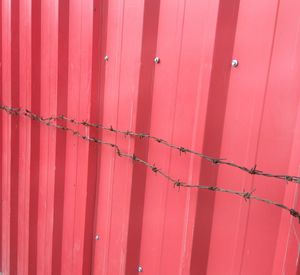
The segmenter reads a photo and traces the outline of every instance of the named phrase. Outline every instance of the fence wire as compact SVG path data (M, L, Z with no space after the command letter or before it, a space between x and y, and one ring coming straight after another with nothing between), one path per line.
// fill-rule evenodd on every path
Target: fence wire
M67 117L63 115L54 116L43 119L46 120L52 121L57 120L61 120L69 122L73 124L80 125L87 127L92 127L112 132L121 134L127 136L131 136L141 138L146 138L151 139L157 142L173 149L177 150L181 153L189 153L195 155L212 163L218 165L225 165L230 166L243 171L249 174L274 178L286 181L300 183L300 177L296 176L275 174L268 173L257 169L257 164L250 168L243 166L227 160L223 158L215 158L195 151L181 146L175 145L164 140L146 133L139 133L127 130L126 131L122 130L116 129L111 126L108 127L100 124L92 123L85 121L80 121Z
M186 183L186 182L178 180L170 176L154 164L152 164L140 158L134 154L129 154L122 151L117 144L111 143L95 137L81 134L80 132L66 126L55 123L55 121L62 120L77 125L82 125L88 127L93 127L128 136L143 138L148 138L171 148L177 150L181 153L191 153L214 164L231 166L241 170L252 175L256 175L275 178L293 182L300 183L300 177L267 173L256 169L256 164L253 168L248 168L223 159L214 158L181 146L174 145L164 140L148 134L134 132L115 129L111 126L109 127L99 124L91 123L87 121L79 121L72 118L69 118L64 115L46 117L46 118L32 112L30 110L3 105L0 105L0 109L11 115L24 116L40 123L44 125L68 132L84 140L95 143L104 145L113 148L117 156L129 158L135 162L140 163L150 169L153 173L158 174L166 179L173 184L174 187L183 188L189 188L202 189L217 192L227 193L241 197L247 201L252 199L258 201L278 207L287 211L300 222L300 213L294 209L280 203L264 198L259 197L254 195L255 190L250 191L239 191L212 186Z

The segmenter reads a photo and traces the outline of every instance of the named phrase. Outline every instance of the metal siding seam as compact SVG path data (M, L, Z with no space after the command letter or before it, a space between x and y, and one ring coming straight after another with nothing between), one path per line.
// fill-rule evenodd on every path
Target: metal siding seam
M10 184L10 216L11 214L10 221L10 273L17 273L17 264L19 244L18 228L19 220L18 206L19 198L19 167L20 145L19 141L20 133L20 122L19 118L15 117L11 119L11 151ZM11 99L12 105L19 105L20 79L20 73L19 69L20 63L20 41L19 37L20 33L20 6L18 1L12 1L11 4L11 71Z
M222 140L226 108L230 75L230 65L229 61L232 56L239 2L234 0L229 3L226 1L219 1L215 38L213 48L213 56L209 87L209 92L207 100L207 106L204 123L205 127L202 147L202 151L211 155L220 156L222 145ZM191 274L205 273L209 273L210 259L210 248L212 240L213 225L215 204L217 195L213 194L212 195L199 193L197 200L196 220L194 230L199 233L194 235L191 264ZM217 180L219 169L211 166L204 162L201 162L200 174L199 178L200 182L210 182L214 185L217 185ZM199 265L198 256L203 260ZM220 261L220 266L227 261ZM222 272L229 272L223 269Z
M77 253L75 249L73 251L73 274L86 274L90 273L90 268L91 260L88 264L84 264L83 258L89 259L91 258L90 251L84 251L84 241L91 242L94 238L90 235L86 235L85 229L92 227L92 223L86 213L88 201L87 200L88 196L87 192L88 188L87 186L93 184L92 182L88 182L89 161L89 157L91 144L87 144L84 142L79 142L79 146L77 164L77 171L79 168L81 172L77 177L77 181L75 207L75 219L74 246L79 245L80 249ZM93 0L88 1L82 0L81 5L82 14L81 23L81 50L82 54L80 57L80 79L79 102L79 117L90 120L90 112L91 106L95 101L91 97L92 48L93 16Z
M2 213L3 224L2 239L2 271L7 273L10 272L10 229L10 206L9 208L10 200L10 162L11 158L10 145L10 139L11 133L10 126L11 118L3 115L3 146L2 144L3 161L2 194L2 200L3 204ZM2 6L2 73L3 89L2 100L10 104L11 100L10 96L11 90L11 47L10 49L11 37L10 35L11 31L11 12L10 1L6 0L1 2Z
M180 263L180 254L179 249L181 241L178 243L179 237L182 241L181 230L181 223L176 227L176 220L180 219L182 215L182 208L181 208L183 200L178 198L178 194L172 191L168 187L167 191L165 205L165 212L164 223L162 231L164 236L163 239L163 243L161 247L159 265L159 274L174 274L178 272ZM174 134L176 121L176 112L179 104L181 110L183 103L177 96L180 92L178 87L179 83L179 74L181 71L183 54L182 50L183 46L183 39L186 17L186 0L182 0L179 4L177 14L178 18L176 23L177 25L176 44L178 48L176 53L177 57L176 71L174 74L174 86L171 90L175 91L173 97L171 121L170 138L172 144L176 138ZM170 152L168 166L167 170L169 174L173 174L173 169L177 172L182 168L180 164L176 163L176 169L171 167L174 160L174 152ZM180 207L176 212L178 216L173 216L175 205ZM167 251L174 251L172 255ZM162 264L163 261L167 264Z
M39 192L38 213L38 246L37 269L37 274L49 274L51 271L51 258L52 242L53 214L51 214L53 206L53 191L52 189L54 185L54 150L56 142L55 137L55 131L41 127L41 133L40 170ZM42 2L41 11L41 28L42 32L41 41L41 113L45 114L56 113L56 108L53 103L56 99L56 89L51 89L52 85L56 86L55 72L56 66L52 63L56 60L52 53L57 51L57 40L53 35L56 31L57 19L54 11L57 7L54 1L51 5L47 0Z
M85 224L84 247L85 255L83 259L83 269L85 272L93 274L96 239L97 231L95 230L96 202L97 191L98 163L98 158L101 149L95 144L90 144L89 149L89 157L88 162L89 162L87 178L87 205L85 214L88 220ZM91 73L91 96L89 100L91 105L89 115L91 120L96 121L101 121L102 111L103 110L101 88L102 83L101 72L103 71L103 67L101 67L101 61L103 54L103 49L101 48L102 38L100 42L101 33L100 32L100 14L101 10L100 6L104 3L97 0L93 2L92 39L91 40L92 44ZM102 134L96 129L90 129L90 135L97 137Z
M2 211L3 207L3 202L2 204L3 199L2 195L3 189L3 181L2 177L3 173L2 174L3 168L3 152L2 148L3 144L3 120L4 118L2 114L0 114L0 199L1 197L0 204L0 270L2 270L3 264L2 265L3 260L2 256L3 256L2 235L3 228L3 224L4 224L2 219L3 215ZM2 42L3 44L2 27L3 24L2 19L3 15L2 14L2 1L0 4L0 24L1 22L0 31L0 65L1 63L0 70L0 101L3 102L3 84L2 67Z
M94 45L93 52L93 66L92 91L97 91L97 104L92 105L91 118L95 118L95 121L101 122L103 120L104 100L105 76L106 69L104 57L106 55L107 25L107 15L108 1L104 1L94 0L94 13L95 11L93 26L93 41ZM103 244L94 240L95 235L99 235L98 221L99 189L100 168L101 168L100 164L102 149L97 146L97 161L95 161L95 168L97 172L95 176L95 185L93 203L94 210L93 211L93 235L91 246L92 251L91 274L98 274L95 270L99 270L99 259L98 255L99 247ZM98 133L94 135L102 139L102 131L94 131Z
M276 249L274 259L272 274L276 275L279 271L283 275L285 271L285 267L288 256L289 241L291 237L291 232L293 231L294 221L288 217L281 215L279 230L277 241ZM300 112L298 111L297 119L295 125L295 133L292 148L293 148L290 160L289 171L299 174L299 165L298 167L299 159L298 154L295 154L296 151L297 153L299 148L300 126L299 128L300 122ZM284 199L284 203L296 207L297 202L299 201L298 190L299 187L294 185L292 186L290 185L286 187ZM299 263L298 261L298 266L300 266Z
M47 194L47 202L45 226L45 230L44 237L45 235L44 259L45 263L44 268L45 269L44 274L52 274L52 253L54 238L53 240L54 223L55 183L55 172L56 162L55 164L56 135L56 131L48 131L48 137L49 141L48 146L48 159L47 166L48 166L46 190ZM52 43L49 43L49 58L48 65L49 63L48 82L48 91L49 113L57 113L57 99L58 97L57 92L58 50L58 1L47 1L47 11L49 14L49 20L48 24L49 32L49 39Z
M139 61L141 57L141 36L143 13L142 14L144 4L143 2L137 3L134 1L127 1L124 7L123 17L122 46L123 50L122 51L120 67L119 97L118 116L118 127L129 129L135 128L137 104L139 73ZM118 175L118 181L117 198L119 198L118 205L116 211L119 217L117 223L119 230L120 249L119 250L120 255L119 268L119 273L124 275L126 266L127 242L130 211L130 204L133 168L133 162L118 158L116 160L116 175ZM133 153L135 141L134 139L124 139L117 136L116 140L119 145L126 149L129 153ZM130 32L130 36L126 35ZM135 44L135 47L130 46Z
M29 236L29 190L30 182L29 178L30 164L30 127L29 129L30 122L22 119L20 121L20 136L24 138L20 138L20 158L19 195L19 219L18 234L19 238L18 263L18 272L25 275L28 274L28 256L29 242L28 244ZM31 78L30 74L31 70L30 44L30 1L21 1L20 4L20 92L20 102L20 106L29 106L30 98L30 82Z
M278 18L281 7L280 0L273 4L273 13L270 12L270 5L266 5L262 10L264 14L260 15L262 28L267 25L269 31L265 31L265 33L270 33L272 36L264 38L270 40L264 45L268 45L268 59L264 61L261 67L265 66L266 68L263 90L260 109L257 113L261 116L257 121L253 121L254 126L253 137L252 144L255 144L254 154L252 154L253 162L264 164L263 159L268 160L268 154L267 149L262 159L261 149L265 139L264 128L265 122L268 118L268 114L272 112L273 104L270 104L270 98L275 99L275 90L270 96L270 85L272 85L274 77L272 78L275 58L274 53L277 47L276 40L278 29ZM257 205L253 204L243 211L247 211L247 222L241 226L245 226L245 233L243 243L243 249L242 258L240 262L240 272L263 274L271 269L273 256L267 257L264 260L264 268L256 269L262 259L261 257L257 255L252 257L250 261L247 258L247 251L251 250L251 246L256 245L256 247L260 246L264 243L264 248L260 247L260 251L266 250L263 254L273 255L275 249L272 247L274 242L270 240L275 238L278 226L274 227L274 223L280 216L279 212L274 213L271 224L274 229L270 233L270 227L268 228L253 222L253 216L258 219L260 213L267 213L259 210ZM262 180L253 178L246 182L245 187L255 189L261 189L257 192L263 192L264 188L258 182ZM271 197L274 189L280 195L285 188L281 186L275 186L269 193ZM267 233L267 239L266 237L259 241L255 232L259 231ZM280 149L279 152L280 158L284 159L284 155L280 154ZM272 162L274 167L277 167L274 159ZM264 15L270 15L269 21ZM285 169L283 164L280 169ZM268 25L264 24L268 21ZM267 142L271 144L271 140Z
M110 194L110 210L109 217L109 244L107 248L107 259L108 265L107 270L108 274L120 274L121 252L120 245L120 238L118 225L118 221L120 218L120 212L118 212L118 206L119 198L116 196L118 184L117 165L118 159L117 161L116 157L114 153L112 166L113 168L111 185ZM121 63L122 57L124 50L123 36L124 32L124 24L125 0L117 0L118 6L117 10L119 18L116 20L118 25L118 29L116 33L116 45L109 45L115 47L114 72L113 78L112 78L114 82L111 86L116 93L116 98L113 100L111 99L113 103L113 109L114 113L111 118L113 119L115 125L118 125L119 118L120 98L121 89L120 85L121 79ZM117 140L117 136L113 137L114 142L118 141ZM109 90L106 90L106 94L110 92ZM113 28L109 31L113 32Z
M213 11L208 3L187 2L185 25L183 36L183 47L181 59L182 59L179 76L176 116L175 121L178 126L175 125L174 144L189 144L183 146L190 147L198 146L202 143L198 140L196 146L195 133L198 125L197 120L199 119L200 89L197 89L197 83L199 80L199 73L203 65L203 54L204 46L207 42L207 33L209 28L205 28L205 16L213 21L213 16L207 14ZM177 210L176 215L169 214L174 220L178 221L177 226L172 222L174 227L182 228L181 236L173 237L173 242L180 242L180 249L174 247L169 249L179 251L180 258L175 261L179 263L177 269L179 274L190 274L191 248L191 244L193 232L197 195L198 192L191 192L191 190L186 190L180 195L176 192L171 192L174 194L173 203L178 208L182 204L182 211ZM200 160L195 159L193 156L179 155L173 152L173 168L172 175L181 175L181 180L187 180L189 182L197 182L199 177ZM198 168L193 167L197 162ZM193 49L201 49L198 51L193 51ZM177 273L175 270L169 273ZM211 27L209 31L213 32ZM203 5L201 10L200 5Z
M28 259L28 274L36 274L37 268L37 251L38 247L37 236L38 208L39 177L40 171L40 125L34 122L30 122L30 174L29 203L29 244ZM31 5L31 92L30 101L31 109L40 113L41 109L40 103L41 99L40 91L41 87L41 4L39 0L32 0Z
M99 187L98 192L96 226L97 232L102 238L102 246L96 246L95 256L99 259L94 268L95 274L111 274L111 269L115 269L118 264L117 259L110 256L111 244L111 226L113 215L113 197L115 162L116 155L107 148L101 148L101 156L99 160L100 166L100 171L98 181ZM103 115L102 120L103 124L108 123L117 125L117 118L116 114L118 107L119 93L118 84L116 84L118 77L118 73L117 72L120 65L121 39L123 17L123 0L118 0L114 1L109 1L107 9L107 22L105 22L107 36L106 37L106 48L108 56L112 56L106 64L105 78L103 90ZM103 139L114 140L117 138L109 133L103 133ZM118 16L115 16L117 12Z
M64 207L65 185L66 149L66 133L57 131L56 135L55 162L55 186L54 193L53 234L52 257L52 264L51 266L53 274L60 274L62 266L62 241L63 219ZM58 63L57 72L57 114L67 113L68 76L69 46L69 0L66 1L59 1L58 12L58 30L57 28L58 35L57 40L58 45L57 52Z
M288 247L290 236L291 230L291 226L293 226L293 222L282 214L279 230L275 255L274 259L273 270L273 274L275 275L278 270L283 274L287 258ZM294 45L295 50L294 53L294 63L291 67L292 73L291 71L292 79L290 85L292 89L299 89L300 85L297 75L297 73L300 69L299 63L297 61L300 56L299 45L300 47L300 23L299 16L297 16L297 12L300 8L299 3L295 1L294 4L293 10L295 13L289 14L289 19L291 19L291 28L296 25L297 25L297 30L295 37ZM295 133L293 139L293 146L292 146L290 162L289 166L289 170L295 174L299 174L299 164L298 154L294 153L300 151L297 149L299 146L299 135L300 131L299 127L300 117L300 112L298 111L298 115L295 124ZM298 186L289 185L286 189L284 203L297 207L297 202L299 201L298 190ZM287 15L289 11L289 5L287 5L285 11L284 15ZM298 19L298 23L296 24L293 20ZM298 104L298 109L299 111L299 102ZM298 268L300 266L298 262Z
M254 11L243 2L241 2L240 7L235 46L234 52L235 56L240 56L241 61L248 65L238 71L233 71L231 77L230 89L231 93L235 93L240 94L241 85L245 85L245 96L250 97L250 94L253 89L251 87L256 84L256 88L257 92L253 92L249 101L245 100L245 106L251 106L252 114L245 114L247 123L249 131L245 138L242 139L243 143L245 155L244 157L246 162L251 164L255 162L255 154L253 155L251 148L255 147L257 139L258 127L262 109L263 109L263 99L257 88L263 89L259 87L265 85L262 82L265 77L266 73L265 59L261 60L263 65L258 68L264 72L258 78L256 74L251 77L257 77L257 81L250 81L250 79L245 78L247 74L257 66L250 62L256 58L254 57L250 58L251 55L246 53L247 49L242 43L245 43L246 39L251 38L245 36L245 31L243 27L247 26L253 31L253 27L245 19L245 13L249 14L249 11ZM250 206L241 201L239 213L240 217L238 233L236 235L235 246L236 244L234 255L231 262L234 274L239 274L240 270L237 270L240 260L234 260L241 255L241 244L243 241L240 237L242 231L242 230L246 230L247 224L247 212ZM261 43L253 40L252 47L256 48L263 44L266 48L261 49L264 50L268 48L270 38L266 36L266 43ZM254 188L250 182L252 179L245 177L241 178L237 178L246 183L245 184L246 188ZM256 21L262 24L267 20L264 17L264 21ZM257 18L256 14L251 12L250 15ZM255 57L258 52L258 50L252 53ZM231 121L229 116L227 124ZM239 98L235 100L237 105ZM265 58L270 58L267 54ZM229 124L228 129L227 131L230 131ZM246 85L246 81L250 83ZM243 157L241 153L239 157ZM239 43L243 45L241 47ZM234 106L230 108L235 108Z
M168 1L162 1L160 5L157 44L157 54L161 59L160 64L156 65L154 80L153 97L150 132L154 132L159 131L162 138L171 138L174 119L174 103L176 99L172 91L176 89L176 81L171 80L177 77L179 61L182 21L184 9L184 2L176 3ZM164 245L165 237L164 233L165 227L168 199L169 186L163 184L161 179L159 179L147 172L144 214L141 248L141 255L140 260L144 270L150 274L161 274L161 267L160 262L165 248ZM168 170L170 162L170 150L161 148L160 154L156 147L157 145L150 142L148 160L152 162L162 163L163 170ZM153 225L149 225L155 212L157 217ZM164 261L166 269L170 267L170 263ZM152 240L146 240L145 236L152 235ZM152 258L146 256L151 252Z
M141 40L141 62L139 74L139 81L137 89L136 123L135 126L136 131L141 132L149 132L151 122L150 117L152 106L152 97L155 66L152 60L156 53L157 34L159 13L160 0L155 1L149 0L151 1L145 0L143 8L143 16ZM133 164L130 210L129 222L128 229L126 271L125 274L135 273L139 265L144 266L140 261L141 240L145 193L145 183L147 174L147 170L137 165ZM134 143L134 152L146 159L148 158L148 152L149 142L141 140Z
M64 196L62 238L62 250L61 273L64 274L71 274L73 267L73 258L74 240L75 210L75 202L77 183L77 176L78 170L76 169L77 163L79 145L79 141L69 134L66 134L66 159L65 178L64 182L65 184ZM81 9L81 0L69 1L69 35L68 37L69 43L68 83L67 104L67 112L70 117L79 117L78 115L80 80L80 66L81 44L80 40L81 30L81 18L82 14ZM77 245L75 249L79 249Z
M203 16L204 20L204 26L205 38L201 47L200 62L201 65L197 83L197 92L195 112L195 120L193 125L192 138L192 147L194 150L203 151L203 145L205 129L205 122L207 113L209 90L212 69L213 59L213 47L215 39L218 14L218 0L212 2L206 3L207 12L203 9L205 16ZM187 238L187 248L188 254L186 258L187 263L183 270L183 274L198 274L198 266L192 265L193 253L193 246L194 234L198 234L195 231L196 216L197 210L196 205L198 198L198 193L194 193L190 192L192 203L189 210L190 218L187 225L187 230L190 234ZM191 158L191 173L189 177L193 181L199 181L200 165L196 158ZM210 20L205 20L206 15Z

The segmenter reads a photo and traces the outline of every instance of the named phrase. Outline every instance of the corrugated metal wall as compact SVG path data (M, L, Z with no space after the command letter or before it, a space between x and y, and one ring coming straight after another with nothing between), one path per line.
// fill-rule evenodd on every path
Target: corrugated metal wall
M220 156L244 165L276 173L299 175L300 127L299 101L300 97L300 2L296 0L140 0L2 0L0 6L1 27L0 32L0 72L1 104L26 108L44 116L63 114L73 118L111 125L119 129L150 133L173 143L215 156ZM1 204L1 271L5 274L113 274L135 274L139 271L148 275L200 274L257 275L296 274L298 264L300 228L296 220L287 213L275 207L254 201L248 201L231 195L183 188L179 191L163 178L125 158L118 158L111 148L86 142L70 134L40 124L25 117L17 117L1 112L0 142ZM246 174L232 168L214 166L188 154L182 154L146 139L136 139L88 128L80 127L82 132L117 144L124 150L149 161L176 178L197 184L201 183L239 190L255 190L255 194L300 209L296 184ZM239 60L239 66L234 69L231 65L232 58ZM154 56L160 57L160 64L153 63Z

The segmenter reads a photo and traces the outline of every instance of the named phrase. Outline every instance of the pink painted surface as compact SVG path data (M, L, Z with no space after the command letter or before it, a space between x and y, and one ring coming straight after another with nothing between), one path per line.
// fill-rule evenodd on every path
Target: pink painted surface
M249 167L257 164L258 169L274 173L300 175L300 2L296 0L285 1L275 0L140 0L2 0L0 4L0 104L24 107L45 116L63 114L81 120L87 120L122 129L149 133L176 144L218 157L223 157ZM273 206L232 196L188 189L178 190L165 180L142 166L124 158L118 158L111 148L85 142L68 133L58 131L22 117L13 117L0 112L0 207L0 271L4 274L97 274L102 275L137 274L140 265L143 274L156 275L192 274L231 275L300 274L300 224L287 213ZM82 132L118 144L122 150L136 155L156 165L175 178L185 181L239 190L255 190L256 195L274 200L300 211L300 202L297 185L267 178L248 175L230 167L218 167L187 154L182 154L146 139L134 139L92 129L77 127ZM231 67L231 59L238 59L239 67ZM161 59L159 65L153 62L155 55Z

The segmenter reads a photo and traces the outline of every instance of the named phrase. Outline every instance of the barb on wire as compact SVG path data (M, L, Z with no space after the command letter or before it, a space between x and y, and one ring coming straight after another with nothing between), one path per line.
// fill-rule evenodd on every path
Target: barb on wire
M86 127L92 127L128 136L151 139L166 146L179 151L179 153L189 153L195 155L212 163L216 165L224 165L232 167L238 169L247 173L251 175L255 175L274 178L288 182L300 183L300 177L296 176L287 175L275 174L270 173L259 170L256 169L256 165L250 168L240 165L222 158L215 158L195 151L181 146L175 145L164 140L160 138L144 133L139 133L127 130L125 131L116 129L111 126L108 127L101 124L92 123L87 121L79 121L72 118L69 118L63 115L58 115L60 116L55 116L47 118L44 118L44 120L62 120L78 125L82 125ZM7 106L2 106L2 109L7 108ZM10 109L16 109L18 108L8 108Z
M232 189L226 189L215 186L199 185L191 184L175 179L164 172L155 165L148 162L140 158L134 154L130 154L122 152L117 144L110 143L97 138L84 135L77 131L71 128L57 124L52 123L53 117L49 118L44 118L26 109L14 108L6 106L0 105L0 109L5 111L11 115L23 115L31 119L39 122L47 126L53 127L57 129L67 131L80 138L87 141L105 145L111 147L115 149L115 153L120 157L125 157L130 159L135 162L140 163L150 169L154 174L159 174L170 182L176 187L191 188L202 189L217 192L227 193L241 197L245 199L245 201L251 200L255 200L278 207L285 210L289 212L290 215L298 219L300 224L300 213L294 209L280 203L253 195L256 190L252 190L251 192L231 190ZM252 173L256 173L256 165L250 170ZM116 131L111 127L110 127L111 131ZM219 163L219 159L217 163Z

